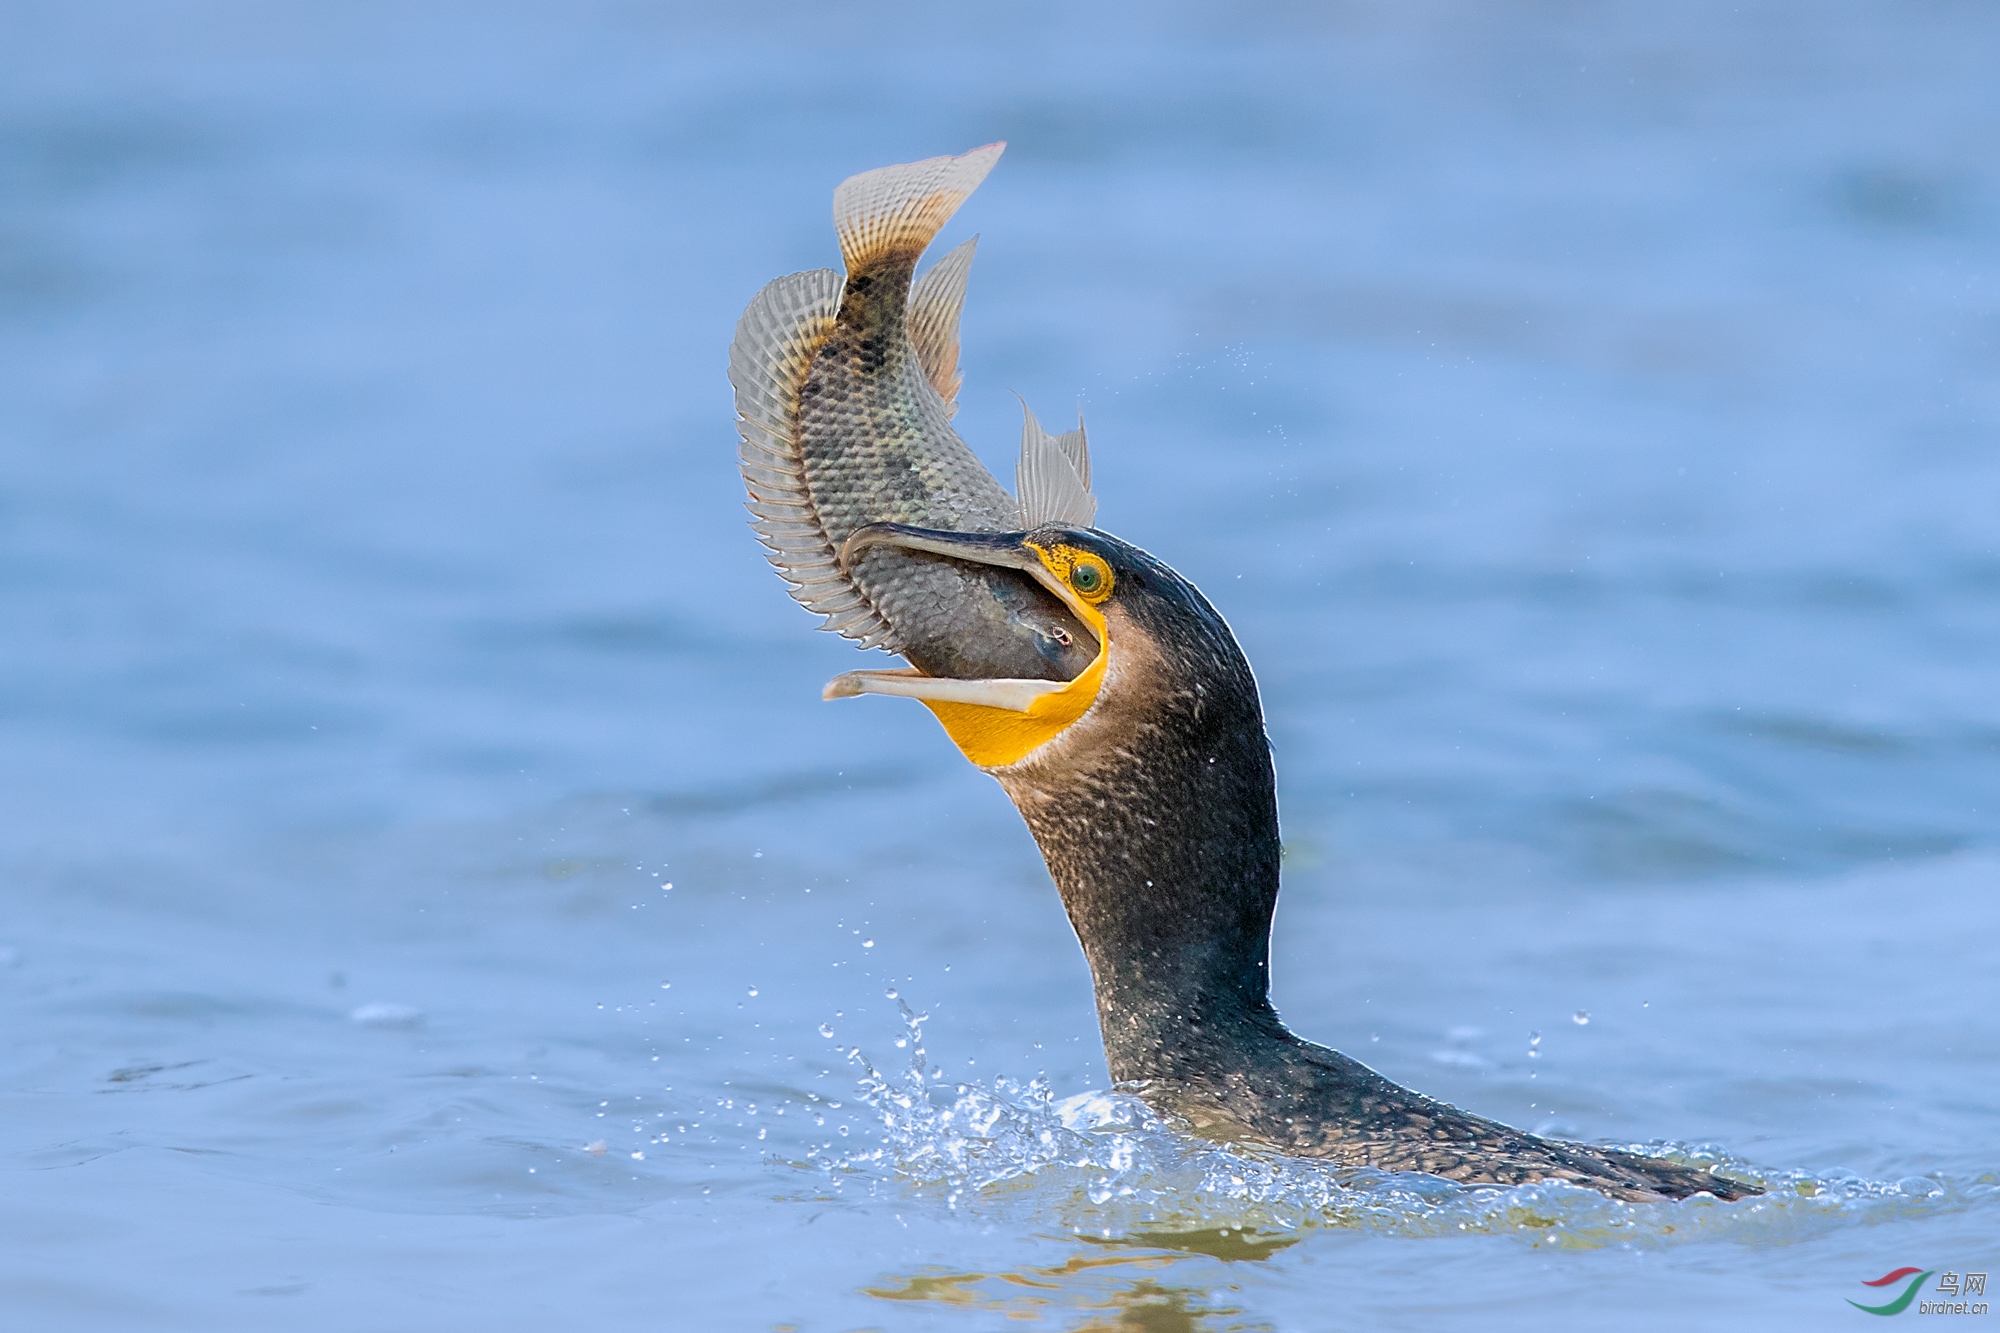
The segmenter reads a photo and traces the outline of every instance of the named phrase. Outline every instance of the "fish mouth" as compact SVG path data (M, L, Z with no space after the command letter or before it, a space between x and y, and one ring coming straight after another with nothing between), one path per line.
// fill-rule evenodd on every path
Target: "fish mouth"
M855 530L844 542L837 557L844 571L863 550L883 546L1018 571L1054 595L1097 637L1097 659L1073 680L989 678L971 679L928 675L917 669L851 671L837 676L824 687L823 698L830 699L876 694L915 698L933 704L968 706L1030 715L1070 711L1058 706L1065 696L1082 694L1086 708L1101 683L1108 647L1104 616L1047 567L1025 532L971 533L924 528L894 523L874 523Z

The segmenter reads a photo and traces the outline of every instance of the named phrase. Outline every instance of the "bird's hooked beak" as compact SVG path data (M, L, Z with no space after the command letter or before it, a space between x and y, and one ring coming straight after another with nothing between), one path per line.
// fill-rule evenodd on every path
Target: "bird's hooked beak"
M1045 550L1030 540L1029 533L965 533L878 522L856 530L844 543L838 556L844 570L868 547L885 546L1021 571L1062 601L1097 638L1099 650L1093 662L1071 681L1020 679L964 679L928 676L915 669L852 671L833 678L822 691L826 699L878 694L916 698L929 707L970 760L985 768L1003 767L1019 761L1081 717L1095 700L1103 682L1110 651L1102 610L1081 598L1047 563Z

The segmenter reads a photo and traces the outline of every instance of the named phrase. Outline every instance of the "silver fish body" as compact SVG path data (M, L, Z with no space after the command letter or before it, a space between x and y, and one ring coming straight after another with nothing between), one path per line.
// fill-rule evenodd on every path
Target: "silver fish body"
M835 197L835 218L847 274L823 270L781 277L760 292L740 321L730 359L743 445L739 456L755 527L797 601L828 616L825 628L902 655L927 676L1071 680L1097 656L1099 644L1060 601L1020 573L885 547L870 547L844 567L838 553L851 532L878 521L972 533L1024 530L1024 506L1004 490L954 431L958 317L974 242L961 246L916 280L915 267L926 245L997 160L1000 145L967 154L865 173L842 184ZM1086 493L1076 460L1085 458L1081 431L1050 438L1031 419L1024 441L1067 487L1062 494L1073 510Z

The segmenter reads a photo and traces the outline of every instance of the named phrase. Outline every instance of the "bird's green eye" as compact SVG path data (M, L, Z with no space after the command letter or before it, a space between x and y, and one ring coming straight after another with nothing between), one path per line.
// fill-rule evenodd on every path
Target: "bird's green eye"
M1031 542L1027 545L1039 556L1044 567L1061 580L1086 603L1093 605L1101 604L1111 596L1114 584L1113 571L1104 558L1091 551L1064 543L1059 543L1044 547Z

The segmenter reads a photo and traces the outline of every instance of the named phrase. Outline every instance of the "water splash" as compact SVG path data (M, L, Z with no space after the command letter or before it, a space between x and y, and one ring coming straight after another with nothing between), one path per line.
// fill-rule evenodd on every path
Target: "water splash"
M1045 1079L947 1083L929 1060L921 1029L928 1017L897 998L907 1032L895 1045L908 1053L900 1068L881 1071L855 1046L845 1052L860 1073L857 1111L872 1113L880 1132L864 1146L822 1149L806 1165L826 1173L836 1189L941 1206L941 1211L986 1223L1055 1224L1084 1239L1158 1249L1241 1250L1235 1257L1262 1257L1320 1228L1409 1237L1491 1234L1563 1249L1645 1246L1704 1240L1782 1244L1850 1226L2000 1206L2000 1174L1962 1182L1935 1175L1883 1182L1855 1174L1767 1171L1714 1147L1660 1142L1610 1145L1756 1182L1767 1194L1732 1204L1704 1196L1676 1204L1623 1202L1571 1185L1552 1181L1513 1187L1468 1187L1433 1177L1336 1166L1245 1146L1213 1144L1175 1130L1133 1095L1100 1090L1058 1099Z

